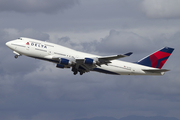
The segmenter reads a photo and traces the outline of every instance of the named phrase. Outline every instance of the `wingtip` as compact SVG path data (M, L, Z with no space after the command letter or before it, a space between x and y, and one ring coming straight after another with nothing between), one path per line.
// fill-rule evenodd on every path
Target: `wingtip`
M132 52L130 52L123 55L129 56L134 53Z

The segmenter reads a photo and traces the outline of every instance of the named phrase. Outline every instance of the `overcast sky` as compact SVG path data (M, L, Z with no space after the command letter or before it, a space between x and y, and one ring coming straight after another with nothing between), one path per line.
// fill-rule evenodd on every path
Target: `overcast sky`
M5 120L71 120L81 118L89 118L97 116L105 116L117 118L121 118L129 115L148 116L154 116L175 117L180 119L180 69L179 65L180 51L180 0L85 0L15 0L11 1L7 0L0 0L0 56L0 118ZM59 69L55 67L55 64L30 58L24 56L14 59L14 55L11 50L6 47L4 43L19 37L28 37L48 41L66 46L77 50L100 55L111 55L131 52L135 53L127 58L120 59L123 60L134 62L151 53L165 46L172 47L176 49L163 67L171 70L163 76L115 76L92 72L74 76L70 69Z

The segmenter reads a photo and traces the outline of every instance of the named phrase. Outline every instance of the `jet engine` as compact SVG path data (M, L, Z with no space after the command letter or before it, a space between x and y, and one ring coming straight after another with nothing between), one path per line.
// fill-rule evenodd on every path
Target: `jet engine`
M71 65L75 64L75 59L73 58L59 58L59 64L66 65Z
M65 66L61 64L57 64L56 67L59 68L65 68Z
M84 61L85 64L91 65L95 64L99 64L99 62L98 58L85 58Z

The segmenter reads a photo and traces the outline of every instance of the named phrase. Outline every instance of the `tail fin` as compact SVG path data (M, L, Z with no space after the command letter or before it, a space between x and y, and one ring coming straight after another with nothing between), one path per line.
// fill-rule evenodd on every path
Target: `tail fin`
M175 48L165 47L155 52L150 55L145 57L137 62L138 64L151 67L156 68L157 68L161 69L173 51L174 49Z

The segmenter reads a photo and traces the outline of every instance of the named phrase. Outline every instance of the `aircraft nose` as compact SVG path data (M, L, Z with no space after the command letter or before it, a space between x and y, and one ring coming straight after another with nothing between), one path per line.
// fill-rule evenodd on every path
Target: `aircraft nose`
M10 42L6 42L6 46L9 47L11 43Z

